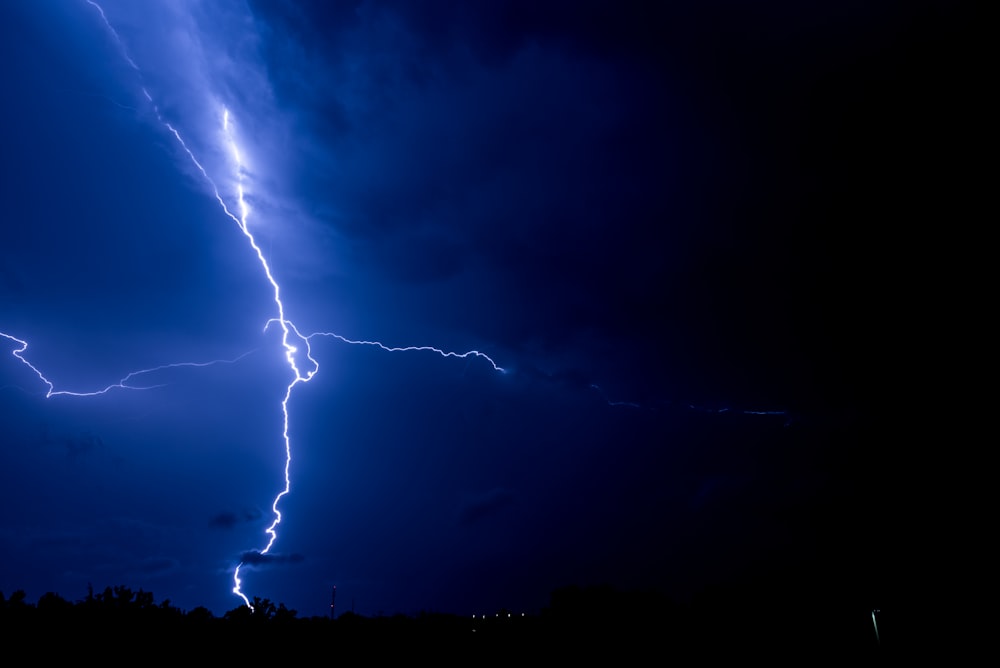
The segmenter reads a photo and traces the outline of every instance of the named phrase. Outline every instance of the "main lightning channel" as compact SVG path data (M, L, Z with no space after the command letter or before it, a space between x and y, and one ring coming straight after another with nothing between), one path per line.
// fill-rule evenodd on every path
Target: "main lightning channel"
M147 100L151 104L159 122L175 139L210 187L224 214L235 223L250 245L273 292L273 299L277 312L275 322L279 323L282 333L281 342L292 377L287 385L282 403L283 425L282 434L285 450L284 487L275 497L272 503L274 518L271 524L266 530L269 540L259 554L267 554L277 538L277 528L282 518L278 505L283 497L290 492L290 479L291 449L290 445L288 403L293 389L297 384L307 382L318 372L318 363L310 355L308 341L299 335L286 317L284 305L281 298L281 290L263 253L247 223L250 211L245 198L244 171L240 150L233 131L233 122L227 107L223 109L222 128L235 168L237 196L239 215L234 214L227 205L214 181L175 127L163 117L153 97L146 88L142 86L142 91ZM99 5L91 0L86 1L99 12L106 27L121 50L123 57L141 77L142 71L131 58L125 45ZM249 608L253 607L241 588L240 571L244 564L242 559L233 572L233 593L240 597ZM300 350L304 350L304 360L298 357ZM21 353L26 344L22 343ZM296 342L291 341L294 334ZM15 353L23 361L23 357Z
M281 499L290 492L291 445L290 441L288 404L294 387L300 383L308 382L319 369L318 363L311 355L308 340L301 336L287 318L281 295L281 289L261 248L247 224L250 210L245 198L244 168L239 147L234 134L234 122L227 107L223 109L222 127L226 143L233 160L236 181L238 216L231 211L223 198L217 185L174 126L163 118L150 93L143 87L143 93L153 107L159 121L172 135L210 187L224 214L237 225L252 249L272 290L277 316L268 322L278 322L282 331L281 344L285 352L285 359L292 374L281 403L283 420L282 435L285 453L284 474L284 486L274 498L271 505L274 519L265 531L269 537L265 547L259 553L267 555L277 538L277 528L283 517L278 507ZM234 569L233 580L233 593L240 597L248 607L253 608L248 597L243 593L240 572L245 562L241 561ZM298 357L301 350L304 360Z
M478 351L455 353L428 346L389 347L377 342L350 340L335 334L323 332L304 337L287 317L279 285L273 274L270 266L248 225L250 210L245 197L245 171L240 148L233 130L234 123L228 108L222 110L222 129L235 172L238 215L230 209L215 182L176 128L164 118L150 92L143 86L141 91L152 107L159 122L174 138L208 185L225 215L236 224L254 252L266 278L271 286L277 315L265 324L265 331L277 322L282 332L281 341L291 375L281 403L283 419L282 434L285 452L284 486L274 498L271 506L274 519L265 531L268 536L267 544L258 554L267 554L277 540L277 528L282 519L278 504L290 491L291 445L289 431L289 402L295 385L307 382L318 372L319 364L311 355L309 339L313 336L334 336L349 344L378 346L387 351L433 351L444 357L481 357L487 360L496 371L505 372L489 356ZM142 71L131 57L124 42L107 17L101 6L92 0L86 0L99 14L105 26L120 50L125 61L142 77ZM252 611L253 607L242 590L240 572L246 561L242 558L233 571L233 591ZM22 345L14 354L36 372L49 386L51 395L53 386L21 356L28 344L17 338L6 336ZM131 375L119 383L124 387Z
M223 110L223 131L235 165L237 180L237 195L240 212L239 218L233 215L225 205L214 182L208 176L204 169L195 161L211 185L226 214L237 224L254 251L266 277L273 290L273 297L278 316L269 321L278 323L282 331L282 345L292 377L286 388L281 404L283 419L282 435L285 452L284 475L284 487L273 499L271 507L274 519L265 531L269 537L266 545L259 553L263 555L269 552L277 538L277 527L283 518L278 506L282 498L290 492L291 445L290 441L288 405L294 386L307 382L318 372L319 366L311 354L308 340L301 336L286 316L280 288L262 251L247 224L249 209L245 199L244 172L240 150L233 133L233 125L228 108ZM242 591L240 573L245 562L241 560L233 572L233 593L240 597L249 608L254 609L248 598ZM307 366L301 366L297 356L301 346ZM290 339L294 335L300 344L293 344ZM171 127L171 131L180 139L179 134ZM194 156L187 150L193 161Z

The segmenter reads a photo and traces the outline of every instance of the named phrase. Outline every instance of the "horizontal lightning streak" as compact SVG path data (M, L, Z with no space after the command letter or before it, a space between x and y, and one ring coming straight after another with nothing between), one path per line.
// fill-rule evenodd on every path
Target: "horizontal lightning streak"
M139 386L129 384L131 380L142 375L173 368L202 368L220 364L234 364L256 351L248 351L232 359L221 359L204 362L187 362L171 363L131 372L117 382L109 385L101 389L81 392L66 390L56 390L54 383L47 378L41 371L23 356L29 346L27 342L9 334L0 331L0 336L16 343L20 346L12 351L12 355L29 367L48 388L46 398L56 396L91 397L105 394L115 389L136 390L147 390L165 387L165 383Z
M733 414L757 416L783 416L790 419L785 426L789 425L791 419L788 411L780 410L764 410L736 409L728 407L715 408L700 406L690 403L659 402L661 407L664 403L680 406L694 412L719 415L729 413ZM611 400L600 385L591 383L588 387L599 393L608 405L614 407L623 406L636 409L641 409L654 411L658 410L657 405L652 405L621 400Z
M377 341L353 340L332 332L315 332L308 335L302 335L295 329L296 334L306 341L314 337L331 337L352 345L358 345L373 346L389 352L426 351L434 352L443 357L467 358L478 357L485 359L495 370L501 373L507 373L505 369L501 367L490 357L486 354L477 350L473 350L462 353L447 351L431 346L414 346L392 347Z

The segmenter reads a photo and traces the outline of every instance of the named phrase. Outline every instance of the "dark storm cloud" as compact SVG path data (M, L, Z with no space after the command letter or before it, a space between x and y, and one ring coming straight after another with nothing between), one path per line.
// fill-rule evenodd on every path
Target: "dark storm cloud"
M651 156L657 154L662 132L647 125L654 118L659 125L665 118L656 102L644 112L633 103L647 97L640 87L650 84L659 89L663 84L599 60L576 60L572 50L540 33L534 40L518 39L509 57L492 66L469 54L468 45L485 43L469 25L492 26L493 18L460 5L436 8L442 19L392 4L372 3L361 7L332 40L327 34L303 35L303 50L328 48L342 55L332 58L337 67L311 73L308 90L296 91L296 101L338 99L352 130L332 145L336 153L320 155L312 178L325 178L341 210L339 221L353 237L380 237L403 226L435 226L433 219L446 217L435 225L476 241L477 253L497 242L501 251L515 230L555 233L554 221L540 227L540 216L581 217L580 228L608 207L631 208L623 190L639 190L657 176L630 167L623 175L619 161L641 147ZM330 139L329 115L305 119L314 133ZM606 178L602 188L579 188L585 178L600 174ZM426 77L396 69L402 63L414 63L430 72ZM546 237L523 237L525 247L545 246ZM484 221L482 209L469 210L471 202L487 203L492 212ZM342 171L337 155L348 151L341 159L350 171ZM484 240L477 232L491 229ZM361 95L375 88L379 95Z
M213 528L230 529L236 526L240 519L236 513L226 511L214 516L209 520L209 526Z
M241 523L251 523L259 520L262 516L261 512L257 509L245 509L239 513L231 511L223 511L212 517L209 521L209 527L217 529L232 529Z
M252 550L243 553L240 558L241 563L254 566L284 565L302 563L305 559L304 555L298 554L262 553L257 550Z
M849 248L811 242L809 229L837 230L820 197L809 201L829 166L803 163L799 155L825 144L832 111L810 88L852 60L868 58L883 47L874 36L888 21L879 9L849 3L804 11L793 3L746 7L727 2L651 8L647 3L504 3L498 4L373 2L338 8L338 25L330 36L300 25L298 46L307 54L329 54L288 98L334 112L301 117L305 127L330 150L314 149L302 179L304 199L336 202L337 214L324 220L352 241L358 273L374 282L433 278L439 282L437 297L463 303L466 329L524 355L537 349L550 366L553 351L590 352L592 341L606 347L604 367L582 371L588 382L604 383L616 369L676 383L698 400L749 397L765 384L779 402L794 391L796 401L808 401L818 373L840 373L835 367L816 371L801 362L813 347L837 349L829 328L802 323L837 319L813 305ZM415 237L448 240L424 253L418 245L407 263L397 253ZM842 82L843 99L855 94L854 84ZM322 11L308 3L300 12Z
M690 212L692 201L706 201L704 172L714 166L696 152L706 130L690 98L673 85L674 77L659 61L636 64L658 19L634 7L615 13L607 7L536 9L527 5L470 7L463 3L435 3L417 8L397 3L364 3L354 13L343 11L333 33L312 31L319 19L298 23L293 43L282 30L266 45L279 99L311 138L293 182L302 202L323 202L325 209L310 209L318 226L339 235L338 247L351 250L347 263L316 266L312 282L335 266L354 282L388 294L406 304L390 323L379 313L364 310L370 332L412 330L422 321L441 323L508 352L519 367L544 364L550 374L578 374L580 384L608 381L608 373L645 372L649 377L664 376L681 328L665 315L675 297L663 289L687 262L685 239L703 222ZM601 41L599 25L616 26L617 36ZM562 14L587 25L566 27ZM307 15L321 9L307 4L296 10ZM587 352L595 341L602 347L600 357ZM632 41L628 27L647 36ZM461 317L447 305L462 304ZM640 354L655 344L655 356Z
M522 364L544 361L555 374L554 352L583 354L597 344L608 352L599 363L589 354L590 369L576 368L586 382L605 383L613 372L664 378L691 388L696 400L751 392L727 375L730 365L746 365L748 377L770 377L776 385L800 380L784 358L797 354L785 304L796 299L795 271L802 261L823 272L831 259L780 254L786 238L801 238L793 202L780 203L796 188L796 172L773 179L753 154L761 142L774 155L794 146L803 124L825 112L812 107L796 120L785 100L798 98L809 66L830 67L830 53L842 48L838 33L851 31L851 9L823 9L807 16L787 3L752 10L715 2L701 8L652 7L645 3L501 3L497 4L372 2L338 7L335 31L316 31L326 11L308 2L296 10L294 41L266 42L274 75L288 80L291 62L307 65L301 83L277 90L288 107L337 111L298 116L315 141L297 180L303 200L335 203L336 211L316 217L351 243L353 272L374 286L388 280L409 291L416 280L436 282L435 298L464 303L464 329L517 353ZM761 227L742 222L777 209ZM439 317L434 299L426 299L424 312ZM261 15L281 12L265 2ZM748 360L744 346L762 352Z

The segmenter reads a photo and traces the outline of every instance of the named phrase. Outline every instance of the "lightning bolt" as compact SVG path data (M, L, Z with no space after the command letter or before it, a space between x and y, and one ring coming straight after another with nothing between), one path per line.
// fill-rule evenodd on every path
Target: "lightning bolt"
M222 127L226 143L232 157L234 167L239 215L235 215L226 204L217 185L186 143L178 130L162 117L149 92L143 87L143 93L154 106L157 117L165 128L171 133L211 188L214 196L226 216L235 223L249 244L272 290L277 316L267 323L277 322L282 331L281 340L285 358L291 373L291 379L287 385L281 404L283 417L282 436L285 454L284 475L284 486L271 503L274 519L265 532L269 537L260 554L267 554L277 539L277 527L283 518L278 507L282 498L290 492L291 443L289 433L289 413L288 406L294 386L307 382L318 372L319 365L311 355L308 341L298 333L291 321L287 319L279 285L268 262L248 225L250 210L245 197L245 171L234 130L234 122L227 107L222 109ZM245 563L241 561L233 571L233 593L240 597L248 607L252 606L247 596L243 593L240 572Z
M163 117L153 97L146 88L142 87L142 93L151 105L159 122L174 138L208 185L225 215L235 223L251 248L271 288L276 315L265 323L265 332L275 323L281 328L281 342L286 362L291 373L281 404L283 421L282 436L285 455L284 472L284 485L274 498L271 505L274 519L264 532L269 538L258 554L268 554L278 537L277 528L283 518L278 504L291 490L290 473L292 452L289 430L289 404L293 390L299 384L308 382L319 371L319 363L312 357L309 340L313 336L334 336L348 343L363 345L375 345L390 351L433 351L444 357L480 357L486 359L496 371L504 371L490 357L478 350L461 353L449 352L429 346L415 346L391 348L377 342L349 340L332 333L319 333L304 337L288 318L281 296L281 289L263 252L248 225L250 210L246 200L246 171L235 130L234 120L228 108L222 107L221 124L224 138L231 157L236 187L237 215L229 208L216 183L185 141L179 130ZM141 77L142 71L131 57L123 41L100 6L92 0L86 0L88 4L95 8L126 61ZM240 597L252 610L251 602L242 590L241 569L247 563L242 559L233 572L233 593ZM22 345L14 354L34 370L49 386L51 396L53 386L21 356L27 346L26 342L7 336ZM142 371L128 376L115 386L129 387L126 382Z

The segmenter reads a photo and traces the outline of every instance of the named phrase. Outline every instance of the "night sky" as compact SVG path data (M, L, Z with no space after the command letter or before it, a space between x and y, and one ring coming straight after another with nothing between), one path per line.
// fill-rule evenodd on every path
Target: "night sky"
M51 590L71 600L115 583L152 592L186 610L203 604L218 615L243 603L231 591L237 563L246 594L283 602L304 616L327 614L334 585L339 612L539 612L557 586L608 584L618 589L655 589L682 600L729 586L817 602L836 598L863 611L890 602L908 533L886 414L904 384L898 343L920 280L906 234L921 216L934 216L944 200L933 174L950 145L933 131L949 94L953 11L912 2L0 2L0 592L24 589L30 601ZM486 356L444 357L430 350L392 351L317 335L307 339L319 372L293 387L288 401L291 491L279 503L278 538L265 555L272 500L283 488L282 402L292 375L281 341L279 314L261 259L240 229L239 187L245 194L247 226L277 284L286 319L303 335L334 334L387 347L428 346ZM45 395L53 389L99 396Z

